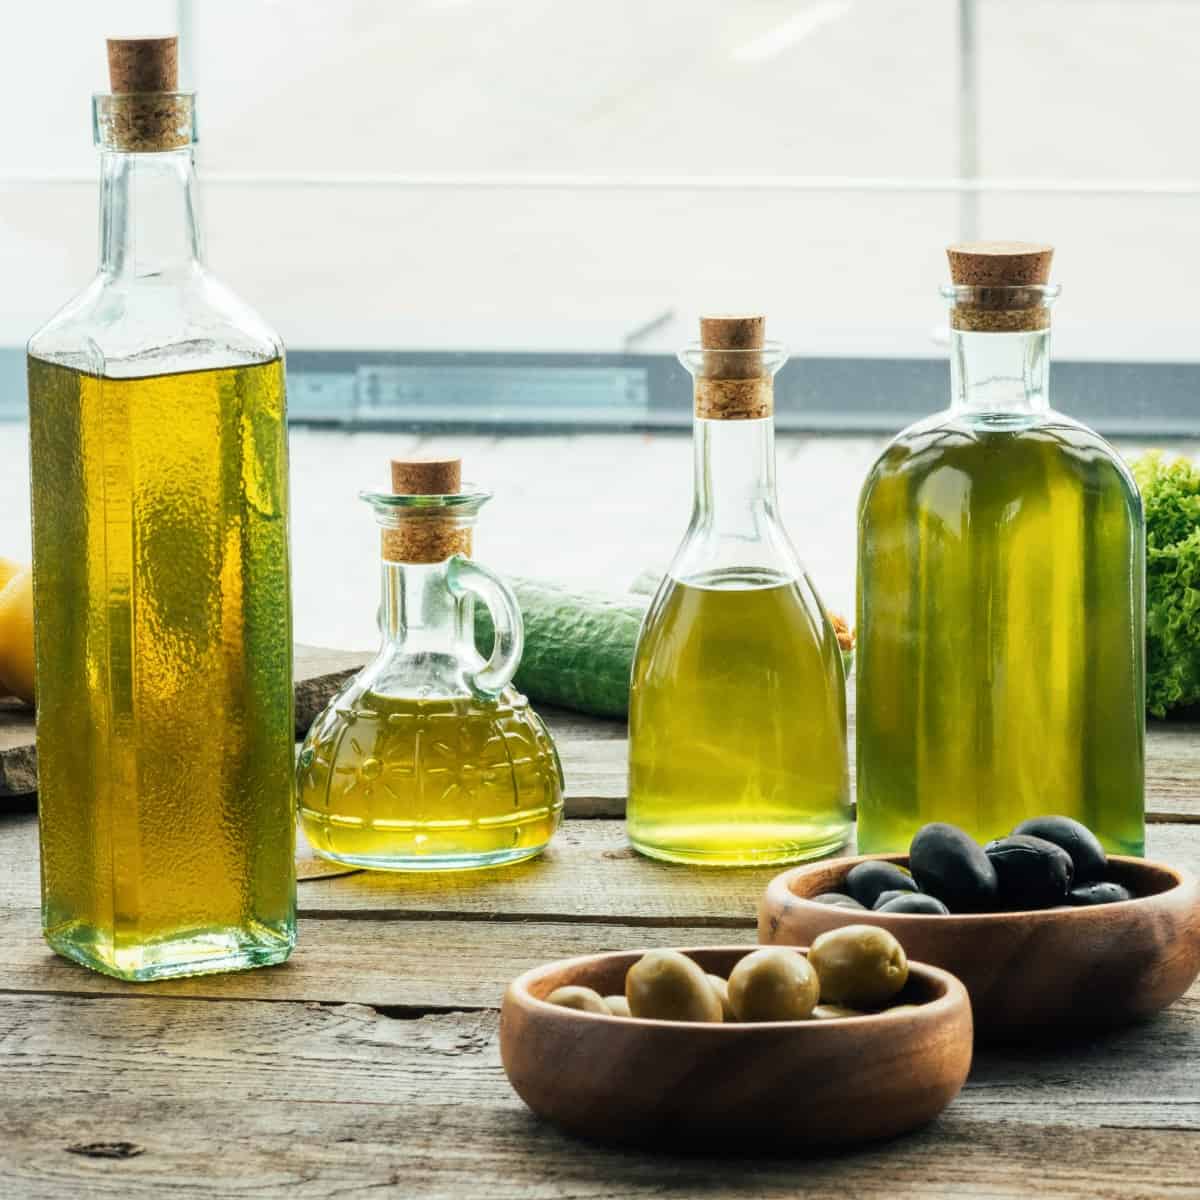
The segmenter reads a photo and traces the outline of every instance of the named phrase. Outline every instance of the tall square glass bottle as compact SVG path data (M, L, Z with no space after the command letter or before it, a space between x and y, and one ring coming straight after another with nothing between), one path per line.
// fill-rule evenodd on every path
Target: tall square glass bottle
M279 338L212 276L202 262L194 170L194 97L175 90L174 38L109 42L113 94L94 98L96 140L101 152L101 245L99 270L92 283L33 337L28 346L43 913L44 935L57 952L107 974L139 980L255 966L287 959L295 940L293 725L284 368Z

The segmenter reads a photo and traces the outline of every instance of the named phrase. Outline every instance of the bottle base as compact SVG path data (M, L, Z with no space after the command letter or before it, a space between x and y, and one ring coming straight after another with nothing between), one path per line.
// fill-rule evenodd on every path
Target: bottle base
M418 856L390 855L350 855L338 854L314 847L315 852L322 858L339 864L370 870L398 872L459 872L492 868L518 863L540 855L549 843L537 846L471 854Z
M677 836L668 844L650 841L631 832L629 836L632 847L641 854L658 860L695 866L732 867L783 865L821 858L843 849L850 840L850 828L840 827L814 840L782 839L776 829L773 837L759 841L746 837L745 831L738 831L737 839L723 840L711 830L704 830L702 836L688 838L686 830L672 830Z
M156 939L127 946L116 946L112 936L94 928L75 925L44 932L45 940L55 953L99 973L129 982L144 982L216 973L226 973L282 963L290 957L295 945L294 929L284 933L263 928L257 933L243 928L200 930L175 938Z

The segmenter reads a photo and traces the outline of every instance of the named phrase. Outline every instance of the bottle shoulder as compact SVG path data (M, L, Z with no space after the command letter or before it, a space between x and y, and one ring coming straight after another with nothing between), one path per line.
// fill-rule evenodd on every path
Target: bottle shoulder
M805 575L803 563L779 517L775 505L770 505L748 512L743 523L731 529L695 513L667 569L668 577L678 580L698 580L727 573L798 579Z
M827 611L807 573L786 574L768 570L742 568L706 571L696 575L680 577L669 572L663 579L647 610L640 632L640 643L648 642L667 628L699 624L718 637L728 632L751 639L764 636L764 631L778 620L789 623L791 613L800 614L802 623L819 641L834 634Z
M1140 511L1140 495L1131 473L1118 452L1105 438L1079 421L1053 410L1048 410L1018 424L1011 421L992 421L948 411L933 415L901 431L882 451L866 476L860 499L860 512L865 512L875 492L901 482L906 491L915 495L919 489L934 489L940 480L951 481L957 489L966 479L977 483L985 477L1016 491L1050 474L1065 481L1075 477L1080 487L1093 487L1106 482L1126 495Z
M33 357L108 377L127 377L263 363L283 357L283 342L252 309L204 267L195 264L187 270L162 276L115 276L102 272L30 337L26 350Z

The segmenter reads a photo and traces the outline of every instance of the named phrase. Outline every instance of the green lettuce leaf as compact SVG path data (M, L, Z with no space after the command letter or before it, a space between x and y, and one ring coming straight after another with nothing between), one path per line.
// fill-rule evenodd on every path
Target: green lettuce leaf
M1147 709L1153 716L1163 717L1171 709L1200 702L1200 471L1186 458L1168 462L1157 452L1146 454L1133 464L1133 473L1141 491L1145 508L1147 535Z

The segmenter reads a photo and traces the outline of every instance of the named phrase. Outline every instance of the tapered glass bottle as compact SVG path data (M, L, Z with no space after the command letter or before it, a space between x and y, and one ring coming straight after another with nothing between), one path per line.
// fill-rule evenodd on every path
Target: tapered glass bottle
M860 501L857 690L858 837L862 851L903 851L920 825L935 820L954 822L981 840L1003 835L1024 818L1050 813L1072 816L1092 828L1110 850L1139 855L1143 847L1144 684L1144 525L1137 487L1116 453L1096 433L1050 408L1048 394L1050 308L1058 289L1047 284L1050 247L988 243L950 248L953 285L943 290L951 311L951 408L904 431L886 448L865 481Z
M780 345L764 341L762 317L702 319L700 342L681 351L680 359L695 377L695 497L689 529L648 611L636 650L631 686L628 833L634 848L655 858L718 866L795 861L828 853L845 844L849 825L844 673L836 634L778 518L773 435L773 377L787 357Z
M55 951L100 971L134 981L241 968L285 960L294 945L293 722L284 373L281 343L261 321L217 282L203 264L195 202L193 97L175 87L174 38L109 43L113 93L94 98L95 133L101 153L101 256L93 283L32 338L28 346L43 915L44 934Z
M473 526L490 493L462 487L459 459L392 462L392 492L363 492L381 527L381 645L378 655L335 696L310 729L297 763L301 823L310 844L323 857L355 866L396 871L461 870L501 865L529 858L543 851L560 823L563 808L561 767L550 733L524 697L510 686L523 652L523 623L516 599L506 583L469 557ZM496 636L487 662L474 647L474 603L486 604Z

